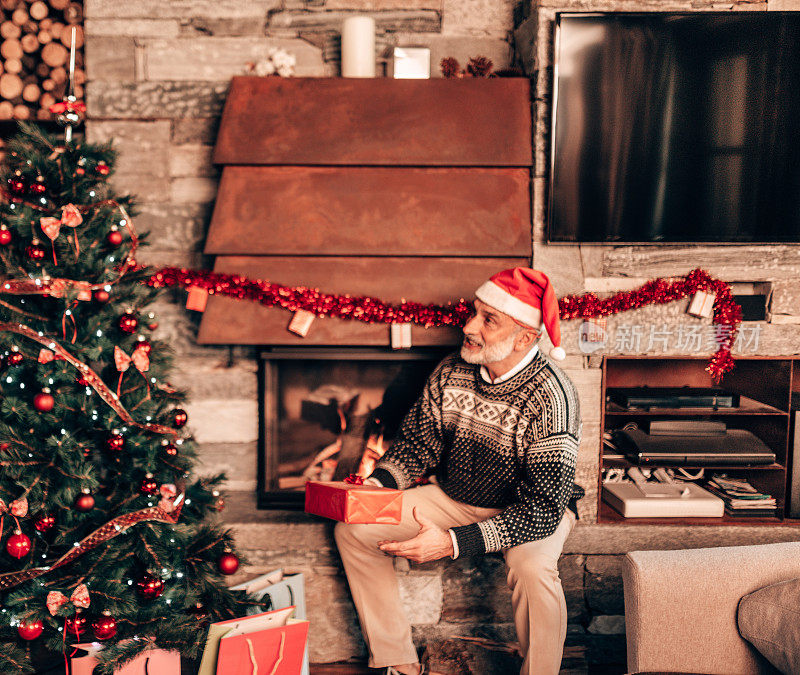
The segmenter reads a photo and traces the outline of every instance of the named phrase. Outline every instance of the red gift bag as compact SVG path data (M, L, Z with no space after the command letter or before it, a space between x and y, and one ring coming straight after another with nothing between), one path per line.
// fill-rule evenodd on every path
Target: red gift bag
M216 674L223 675L300 675L302 669L309 624L307 621L289 619L286 625L255 632L223 637L220 641Z
M306 483L305 500L305 512L348 523L375 524L400 524L402 508L402 491L369 485L358 485L345 482L319 482L311 481Z

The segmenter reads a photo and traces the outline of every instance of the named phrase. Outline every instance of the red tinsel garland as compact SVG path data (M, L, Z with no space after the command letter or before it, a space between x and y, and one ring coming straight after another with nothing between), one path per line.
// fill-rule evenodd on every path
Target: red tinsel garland
M410 302L393 305L371 297L329 294L314 288L285 286L261 280L252 280L242 276L167 267L152 275L146 283L154 287L200 287L212 294L257 302L268 307L281 307L290 311L306 310L319 317L328 316L371 323L414 323L428 328L442 326L462 327L471 313L471 305L462 298L456 304L432 305ZM681 278L672 279L656 278L633 290L620 292L602 300L593 293L565 296L559 300L559 313L562 320L607 316L653 304L667 304L702 290L715 294L713 323L731 327L719 340L720 345L706 368L715 383L719 383L725 373L733 369L734 363L731 353L741 319L741 307L733 301L729 285L698 268Z

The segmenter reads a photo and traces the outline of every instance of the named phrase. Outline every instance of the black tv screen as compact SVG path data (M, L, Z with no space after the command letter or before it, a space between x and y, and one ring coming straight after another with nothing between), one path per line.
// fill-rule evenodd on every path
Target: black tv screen
M549 181L548 240L554 242L800 242L800 12L696 13L561 13L556 17L554 79Z

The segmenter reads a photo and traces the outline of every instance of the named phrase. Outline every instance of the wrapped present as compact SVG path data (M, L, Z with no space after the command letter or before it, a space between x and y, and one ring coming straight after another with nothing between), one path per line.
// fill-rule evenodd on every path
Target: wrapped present
M399 524L401 519L402 505L402 491L393 489L347 482L311 482L306 483L305 500L305 512L348 523L375 524Z
M180 652L158 649L151 649L143 652L133 659L114 671L114 675L152 675L156 673L160 675L180 675L181 671ZM100 643L95 642L71 645L76 650L70 659L70 675L92 675L94 669L99 663L97 655L103 647Z
M254 675L270 673L274 675L301 675L306 648L309 622L291 618L294 607L287 608L211 624L207 638L198 675Z

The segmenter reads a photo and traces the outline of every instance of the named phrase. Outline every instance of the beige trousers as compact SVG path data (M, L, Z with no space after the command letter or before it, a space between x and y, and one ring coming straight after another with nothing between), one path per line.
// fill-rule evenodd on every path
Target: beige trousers
M418 662L418 656L411 637L411 628L402 607L392 557L377 549L377 541L410 539L418 533L419 527L412 515L413 506L418 506L422 514L444 529L481 521L498 514L500 510L472 506L452 500L436 485L431 484L406 490L403 495L402 519L400 525L373 525L336 523L335 536L369 653L369 665L374 668ZM557 567L564 543L575 524L575 515L568 508L555 533L546 538L504 550L516 629L524 658L521 675L555 675L559 672L566 635L567 618L566 603Z

